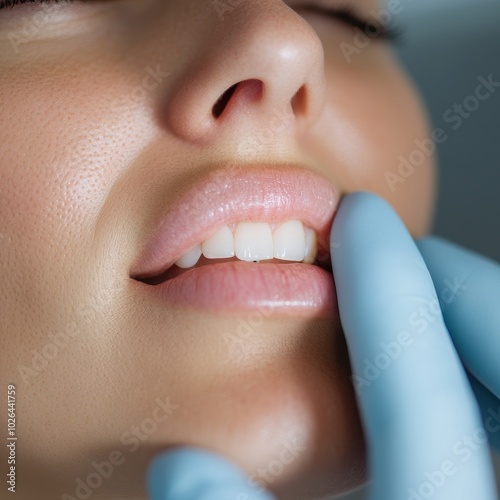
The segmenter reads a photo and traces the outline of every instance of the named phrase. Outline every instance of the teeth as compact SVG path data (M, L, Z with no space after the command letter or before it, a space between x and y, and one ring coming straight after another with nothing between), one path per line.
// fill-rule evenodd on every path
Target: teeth
M194 267L200 258L202 253L201 249L201 245L197 245L175 262L176 265L181 268L187 268Z
M254 261L269 260L274 258L289 261L304 262L310 264L315 261L317 252L317 236L315 231L310 228L304 226L300 220L289 220L274 228L274 235L270 223L242 222L237 224L234 234L228 225L222 227L209 238L193 248L174 263L180 268L190 268L195 266L202 255L208 259L220 259L236 257L244 261Z
M317 239L316 232L310 228L305 228L305 255L304 262L310 264L311 264L315 261L317 252Z
M211 237L202 243L202 251L204 256L209 259L226 258L234 257L235 253L234 246L234 240L233 235L229 227L226 225L221 228Z
M273 236L274 248L274 258L290 261L302 261L305 256L305 235L302 222L297 220L291 220L284 223L276 229Z
M234 237L235 252L238 259L246 261L258 261L273 258L273 237L270 225L267 223L242 222L237 225Z

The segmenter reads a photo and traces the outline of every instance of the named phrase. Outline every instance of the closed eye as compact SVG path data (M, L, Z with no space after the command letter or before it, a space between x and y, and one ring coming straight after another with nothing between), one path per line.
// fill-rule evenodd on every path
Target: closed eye
M383 24L375 20L367 18L350 6L338 7L328 7L321 5L311 4L294 6L294 9L301 9L305 11L321 14L330 18L344 23L352 27L357 28L362 31L371 38L375 39L391 41L398 41L401 37L401 32L387 24Z
M0 9L12 8L18 5L31 3L34 4L47 4L66 3L70 3L74 0L0 0ZM84 1L86 0L81 0Z
M396 41L400 39L401 35L400 31L386 24L381 23L375 20L368 19L363 15L350 6L330 7L314 4L297 5L293 8L317 13L361 30L371 38L375 39L391 41ZM71 3L76 0L0 0L0 9L12 8L17 5L32 3L44 4ZM79 0L83 2L90 0Z

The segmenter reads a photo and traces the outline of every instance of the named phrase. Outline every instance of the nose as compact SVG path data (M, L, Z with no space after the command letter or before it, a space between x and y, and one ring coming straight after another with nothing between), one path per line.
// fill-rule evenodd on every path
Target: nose
M197 42L191 60L183 66L183 71L171 81L167 96L162 106L164 121L173 134L182 140L198 143L210 140L216 134L233 133L247 133L251 129L258 130L280 120L280 133L299 136L312 126L323 106L325 93L324 54L321 41L311 26L301 17L281 1L267 0L253 0L224 13L224 20L217 16L211 16L210 36L208 41L205 32Z

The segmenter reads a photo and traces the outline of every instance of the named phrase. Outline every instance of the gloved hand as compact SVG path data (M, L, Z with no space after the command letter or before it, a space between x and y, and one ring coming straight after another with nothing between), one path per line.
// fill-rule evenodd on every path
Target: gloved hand
M489 435L491 445L500 452L500 265L482 256L439 238L430 237L419 240L417 244L431 274L443 312L444 319L459 355L468 372L472 386L480 405L484 425Z
M225 458L209 451L193 447L185 447L162 453L154 458L148 469L147 485L151 500L274 500L273 496L260 488L252 486L243 472L235 465Z
M500 316L498 289L500 271L497 265L435 238L422 239L418 244L426 263L404 225L386 202L369 193L355 193L344 198L337 213L331 236L331 253L342 323L348 346L356 391L367 438L372 479L370 500L457 500L492 500L496 498L493 474L478 407L456 349L472 374L471 379L487 417L491 408L500 416L498 400L485 387L498 396L500 385L498 361L500 341L494 330ZM273 500L271 495L253 488L239 469L229 461L210 452L194 448L184 448L156 456L148 471L148 488L152 500ZM441 314L440 304L456 345L452 343ZM438 292L437 297L429 269Z
M358 402L367 439L372 482L370 500L442 500L471 499L491 500L496 498L493 472L486 439L477 402L456 349L458 349L471 373L495 394L500 395L500 337L496 328L500 321L499 267L436 238L420 240L418 249L405 227L387 202L369 193L355 193L344 198L336 216L331 235L332 260L342 324L347 341ZM443 307L450 335L442 318L439 298ZM429 269L438 290L437 296ZM466 288L458 288L458 283L465 284Z

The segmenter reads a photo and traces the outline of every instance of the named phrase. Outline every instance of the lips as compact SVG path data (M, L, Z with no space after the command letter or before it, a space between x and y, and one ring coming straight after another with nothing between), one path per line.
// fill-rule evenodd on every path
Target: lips
M275 259L256 262L235 262L236 258L227 261L202 259L196 266L180 273L176 263L182 261L184 256L208 240L223 227L237 227L242 224L258 224L279 227L288 221L301 221L304 226L316 233L320 258L326 268L329 264L328 239L330 229L340 196L328 180L302 166L272 166L228 167L212 171L184 192L175 203L158 218L145 245L130 270L130 277L147 292L170 304L227 312L254 309L260 306L272 307L275 311L290 314L311 316L330 314L336 310L336 300L332 276L328 271L316 265L305 263L287 263Z

